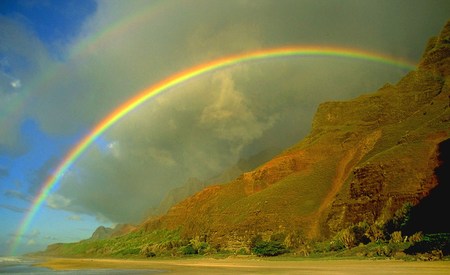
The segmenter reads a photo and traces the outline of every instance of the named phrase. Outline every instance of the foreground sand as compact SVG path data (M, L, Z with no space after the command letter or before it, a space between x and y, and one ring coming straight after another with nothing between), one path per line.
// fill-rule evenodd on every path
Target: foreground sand
M375 274L450 274L450 261L426 262L409 262L394 260L302 260L295 261L275 260L266 260L258 258L252 258L246 259L238 258L216 259L185 259L163 260L132 260L110 259L82 259L60 258L51 258L35 265L58 270L107 269L132 269L159 270L168 272L170 274L362 274L366 275Z

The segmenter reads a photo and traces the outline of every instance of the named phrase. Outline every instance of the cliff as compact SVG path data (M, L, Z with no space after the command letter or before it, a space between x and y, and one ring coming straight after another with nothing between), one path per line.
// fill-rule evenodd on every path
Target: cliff
M155 216L166 214L171 207L205 188L206 187L215 184L220 184L228 182L234 179L243 173L254 169L274 156L281 150L277 148L269 148L256 154L244 159L240 159L236 164L230 167L219 174L203 181L196 178L191 178L183 185L173 189L168 192L159 205L152 213Z
M327 102L320 105L313 120L311 133L297 144L261 165L242 174L226 184L208 186L171 207L165 215L150 218L128 234L112 239L101 239L112 234L105 228L101 228L93 235L94 239L72 244L57 244L49 246L44 255L71 256L101 256L110 255L127 257L131 255L179 255L227 250L248 252L258 235L263 240L277 239L287 245L308 252L308 242L304 239L322 240L331 245L330 239L348 229L366 225L364 235L360 240L340 241L347 248L358 245L363 238L369 238L374 244L380 241L405 245L404 233L413 240L408 245L415 243L421 234L413 234L419 231L426 233L445 233L432 237L440 242L439 247L429 246L439 254L450 254L450 229L443 216L434 215L448 210L450 193L450 137L450 21L440 34L429 41L417 69L409 73L396 84L386 84L376 92L343 102ZM383 252L387 246L377 248L366 255L391 255ZM401 230L393 228L399 217L405 218ZM408 215L398 216L407 208L411 209ZM192 186L197 187L202 184L192 180ZM418 252L420 247L410 250Z
M325 238L347 226L361 221L374 222L388 219L407 202L416 205L430 194L439 182L434 170L439 166L439 144L450 137L450 23L447 23L440 35L430 40L416 70L409 73L395 85L387 84L376 92L346 102L328 102L320 105L312 123L312 131L305 139L261 166L224 185L209 186L171 208L165 216L146 221L140 228L146 231L157 229L181 229L183 235L191 238L200 236L212 244L228 247L247 242L256 234L267 236L280 232L286 233L299 231L311 238Z

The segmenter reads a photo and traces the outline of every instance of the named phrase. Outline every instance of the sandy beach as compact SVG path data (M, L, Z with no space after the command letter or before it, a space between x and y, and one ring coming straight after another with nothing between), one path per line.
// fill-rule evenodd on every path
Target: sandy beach
M296 261L291 260L287 261L283 260L270 260L258 258L237 258L215 259L208 258L200 259L179 259L157 260L153 259L147 260L98 259L49 258L35 265L56 270L113 269L126 269L135 270L140 269L149 270L149 273L153 274L150 270L158 270L172 274L363 274L367 275L374 274L450 274L450 261L423 262L408 262L396 260L322 260L303 259Z

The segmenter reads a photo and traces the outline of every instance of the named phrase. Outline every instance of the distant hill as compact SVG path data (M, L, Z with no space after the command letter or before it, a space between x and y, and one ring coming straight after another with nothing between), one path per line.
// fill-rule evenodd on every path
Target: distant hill
M121 236L127 234L135 230L136 230L137 227L133 225L127 224L117 224L114 228L104 227L105 226L100 226L97 228L89 239L90 240L100 240Z

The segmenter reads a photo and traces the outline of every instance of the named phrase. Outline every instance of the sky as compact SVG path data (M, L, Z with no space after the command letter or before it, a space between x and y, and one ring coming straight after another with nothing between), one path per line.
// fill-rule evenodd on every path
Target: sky
M19 228L45 183L72 148L104 118L126 101L148 87L191 67L226 56L277 47L315 45L346 48L356 48L418 62L429 38L437 34L449 18L450 1L389 0L375 1L358 0L328 1L210 0L118 1L70 0L64 1L0 0L0 255L19 254L44 249L49 243L72 242L88 238L99 225L113 226L119 223L138 223L147 217L168 191L194 177L203 180L218 174L238 161L269 148L286 148L296 143L309 132L315 109L323 101L349 99L375 91L386 83L395 83L409 71L405 68L372 61L332 56L287 57L240 63L195 77L159 94L128 113L95 139L64 172L23 231Z

